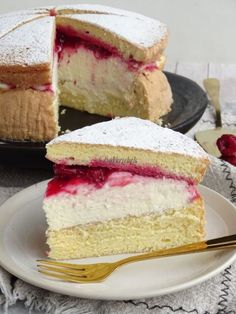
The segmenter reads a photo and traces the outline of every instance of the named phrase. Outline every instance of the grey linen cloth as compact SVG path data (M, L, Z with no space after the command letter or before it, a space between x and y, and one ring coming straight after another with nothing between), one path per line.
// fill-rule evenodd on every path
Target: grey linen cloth
M205 314L209 313L226 314L236 314L236 262L235 262L218 275L201 284L186 290L176 293L164 296L146 299L122 301L104 301L83 299L60 295L30 285L20 280L15 278L0 267L0 303L6 309L18 301L23 301L26 307L30 310L38 310L42 313L69 314L93 314L130 313L128 314L145 313L159 313L163 314L176 313L188 313ZM223 161L212 158L212 163L204 179L203 184L220 193L232 202L236 204L236 168ZM0 203L4 202L6 199L24 187L36 182L44 179L50 176L49 172L22 170L12 170L0 168L0 199ZM192 130L187 134L192 137L196 130L214 127L214 117L212 109L208 107L202 118ZM235 112L227 110L228 114L223 117L225 124L230 127L235 126L236 116Z

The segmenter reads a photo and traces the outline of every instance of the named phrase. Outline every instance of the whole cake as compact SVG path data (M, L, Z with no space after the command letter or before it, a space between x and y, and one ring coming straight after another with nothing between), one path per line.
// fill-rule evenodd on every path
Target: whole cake
M203 240L205 235L204 228L205 219L203 201L197 190L197 185L203 177L209 162L207 155L195 141L181 134L159 126L149 121L131 117L127 117L100 123L80 129L52 140L47 146L47 158L55 163L55 177L48 183L43 206L48 223L47 240L50 249L49 257L56 259L78 258L122 253L141 252L187 244Z
M165 59L163 52L167 44L167 30L164 24L156 20L135 13L97 5L76 5L34 9L0 15L0 138L39 141L47 141L57 136L59 130L58 119L58 106L61 104L91 113L112 117L119 116L135 116L155 121L170 110L172 99L171 91L166 78L162 71Z

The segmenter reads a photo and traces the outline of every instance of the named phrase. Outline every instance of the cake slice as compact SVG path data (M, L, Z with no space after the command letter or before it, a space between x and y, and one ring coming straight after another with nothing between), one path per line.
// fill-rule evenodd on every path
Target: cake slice
M203 201L197 190L197 185L203 177L209 162L207 155L195 141L181 134L159 126L149 121L131 117L117 119L89 126L59 137L47 144L47 158L55 163L55 176L48 184L43 205L48 225L47 236L47 242L49 246L49 257L56 259L65 259L125 253L143 252L186 244L203 240L205 234L204 227L205 221Z

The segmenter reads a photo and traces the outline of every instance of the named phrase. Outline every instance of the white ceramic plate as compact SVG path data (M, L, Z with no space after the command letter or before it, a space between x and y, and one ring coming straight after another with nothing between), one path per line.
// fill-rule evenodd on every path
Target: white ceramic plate
M47 181L45 181L28 188L18 193L1 206L0 211L0 265L16 276L34 285L63 294L87 298L114 300L150 297L175 292L192 286L212 277L232 263L236 255L234 251L219 251L158 259L126 265L116 271L102 283L88 284L75 284L52 280L38 273L36 267L36 260L46 258L45 234L46 223L42 209L42 200ZM200 191L206 201L207 223L207 239L233 234L236 232L236 208L219 194L201 185ZM81 263L90 262L111 261L118 260L122 256L111 256L113 257L92 258L77 261Z

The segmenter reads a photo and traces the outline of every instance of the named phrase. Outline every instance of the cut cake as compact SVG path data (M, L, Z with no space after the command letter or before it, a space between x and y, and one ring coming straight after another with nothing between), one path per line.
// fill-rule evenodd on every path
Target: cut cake
M165 25L158 21L135 13L97 5L81 5L53 7L27 10L0 15L0 138L39 141L47 141L57 136L59 130L58 119L58 106L62 103L67 106L94 114L112 117L119 116L135 116L155 121L168 112L172 102L172 94L166 78L162 71L165 60L163 52L167 44L168 33Z

